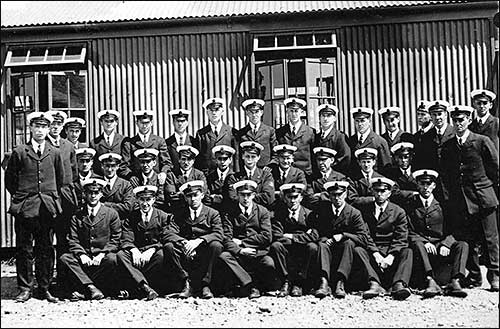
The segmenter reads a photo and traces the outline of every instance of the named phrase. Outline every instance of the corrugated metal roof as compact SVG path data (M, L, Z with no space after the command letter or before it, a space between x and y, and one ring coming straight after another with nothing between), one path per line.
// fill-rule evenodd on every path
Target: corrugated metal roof
M284 13L291 13L378 8L416 6L455 2L457 1L434 1L429 1L1 1L1 27L8 27L42 25L58 25L143 20L148 20L219 17L261 15Z

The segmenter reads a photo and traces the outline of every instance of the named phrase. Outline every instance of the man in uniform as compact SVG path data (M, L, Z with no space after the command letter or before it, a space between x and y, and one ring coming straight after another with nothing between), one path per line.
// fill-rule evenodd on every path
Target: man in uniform
M286 108L286 112L288 123L276 130L276 136L279 144L286 144L294 146L298 149L294 154L294 165L305 172L306 175L311 175L313 170L312 162L313 156L313 151L315 139L315 130L309 126L302 122L302 118L305 114L306 103L303 99L293 98L288 98L283 101Z
M75 210L81 208L85 203L85 196L83 186L84 181L91 178L98 177L93 171L93 163L96 152L93 148L80 148L75 151L76 155L78 170L78 180L74 184L74 188L76 200L74 202Z
M327 192L324 188L324 184L329 181L346 181L352 183L351 179L343 174L332 169L332 166L335 162L337 154L335 150L325 147L315 147L313 151L315 155L318 171L309 177L309 181L305 197L304 204L314 210L320 201L326 201L330 200ZM356 196L356 192L352 186L352 184L349 184L347 196L348 202L352 202Z
M385 126L386 131L380 136L386 140L389 147L390 148L398 143L403 142L412 142L412 136L410 133L402 131L400 128L400 122L401 108L392 106L393 107L386 107L379 109L378 113L382 118L383 122Z
M263 123L262 118L264 111L264 101L260 99L247 99L241 104L249 121L247 125L242 128L238 131L239 142L251 141L259 143L264 147L261 153L257 166L260 168L267 166L271 160L272 150L277 144L275 129ZM241 158L240 169L243 165L243 162Z
M172 214L168 214L154 207L158 190L157 186L151 185L143 185L136 187L133 191L135 196L139 203L139 209L135 209L131 213L125 220L122 233L120 250L117 255L117 259L119 270L127 279L127 282L123 283L128 290L122 292L121 298L126 298L129 290L133 289L138 295L146 300L152 300L158 297L158 292L165 291L165 278L167 271L164 253L164 247L166 234L176 229L174 219Z
M275 153L277 163L273 163L270 167L274 182L275 190L275 200L279 199L280 192L280 188L283 184L296 183L307 185L307 182L305 174L302 170L298 168L293 166L294 160L294 154L297 149L297 147L290 145L285 144L276 145L273 149L274 155Z
M170 171L167 175L164 188L165 205L166 209L171 209L171 212L175 214L188 206L179 188L186 183L195 180L200 180L204 182L203 188L206 193L206 179L204 173L194 167L195 160L199 153L197 149L192 146L186 145L181 146L177 146L176 150L179 155L179 169L176 171Z
M260 289L271 289L271 280L275 275L275 268L274 261L268 254L272 240L271 215L267 209L253 201L256 195L257 183L252 180L242 180L233 185L237 192L239 203L223 217L224 241L224 250L219 257L236 279L241 293L251 299L261 297Z
M355 129L356 133L352 135L348 138L348 143L353 153L351 160L351 173L355 174L359 169L358 161L355 161L356 157L355 152L360 149L365 148L371 148L377 150L377 154L375 170L380 171L382 170L391 163L390 149L386 141L372 130L372 123L373 109L364 107L356 107L351 109L351 114L355 122Z
M120 168L120 177L128 179L134 175L140 175L141 172L139 160L134 156L134 152L138 149L149 148L153 148L158 150L157 163L154 169L158 174L160 182L164 182L167 172L172 169L172 162L168 152L167 145L164 138L156 135L152 134L152 130L154 114L153 110L147 110L143 111L134 111L135 122L139 132L134 136L125 138L122 144L121 154L123 157L123 162Z
M155 194L155 202L154 206L158 209L164 209L164 184L160 183L158 176L158 174L153 170L156 165L156 160L159 153L157 149L149 148L144 149L139 149L134 152L134 156L138 159L141 165L141 176L134 176L130 178L130 183L133 189L140 186L151 185L157 187L157 191Z
M16 263L17 283L20 291L16 298L16 302L24 302L31 298L34 283L33 274L33 265L36 256L35 271L40 298L46 299L50 302L57 302L56 298L52 296L48 290L53 275L54 259L53 236L54 220L62 211L59 192L63 184L65 174L63 160L59 149L51 145L46 140L50 125L53 119L50 114L42 112L34 112L29 114L27 118L31 134L31 139L28 143L17 146L13 151L8 161L5 173L5 187L12 197L9 211L15 218L16 248ZM35 241L35 246L33 249L33 241Z
M410 199L407 206L407 213L410 220L409 241L417 264L423 267L423 273L413 268L413 274L424 274L427 285L423 293L423 298L431 298L443 292L434 277L442 267L450 261L452 262L451 281L446 287L445 294L460 297L466 297L467 293L463 291L460 282L464 279L466 274L465 270L468 253L468 244L463 241L457 241L449 231L449 217L445 216L439 203L434 197L432 193L436 186L435 182L438 176L436 171L429 169L422 169L412 173L418 185L418 194Z
M248 179L255 181L257 185L253 201L269 209L275 200L275 194L274 181L271 172L257 167L261 152L264 148L260 143L247 141L240 143L241 154L243 159L243 165L242 170L234 175L235 180L238 181Z
M104 174L103 178L106 183L102 191L102 197L101 202L105 205L114 209L117 211L122 221L126 218L133 207L134 201L133 189L130 182L118 176L117 171L120 165L122 159L121 155L114 153L106 153L99 156L99 161L101 162Z
M334 170L345 174L349 174L349 167L351 160L351 151L347 141L347 135L336 128L336 123L339 110L338 110L337 106L329 104L322 104L315 109L319 112L320 130L317 134L316 133L314 147L324 147L332 149L336 151L336 162L332 165Z
M354 258L354 247L367 248L368 233L360 211L347 204L346 201L349 183L346 181L329 181L324 184L324 188L328 193L330 200L320 202L320 206L316 209L317 215L315 226L319 235L317 259L318 269L318 275L320 279L319 287L315 292L315 296L322 299L331 293L330 283L335 286L334 295L337 298L345 298L346 294L344 286L350 275Z
M184 109L177 109L169 111L169 115L171 116L174 128L174 133L170 137L166 139L167 146L169 155L172 162L172 171L179 171L179 156L177 152L177 147L179 146L186 145L193 146L196 142L194 137L189 134L187 130L188 126L188 121L191 111Z
M231 204L237 202L237 196L233 188L229 187L236 182L232 168L233 157L236 152L232 147L225 145L218 145L213 148L212 151L216 160L217 168L209 173L207 177L208 192L205 196L203 202L207 205L219 211L221 215L227 211Z
M442 153L441 174L445 189L444 193L445 199L449 204L448 210L453 214L453 222L456 226L453 232L459 239L463 239L469 243L469 257L467 267L469 271L468 281L473 285L481 286L481 273L478 258L478 246L483 245L482 249L487 262L487 278L493 291L499 291L499 244L497 220L497 212L498 202L497 195L499 159L498 152L490 138L471 132L468 128L472 121L473 108L459 105L450 107L450 113L455 127L453 137L443 144Z
M495 93L488 90L478 89L471 91L472 105L476 111L476 119L471 122L470 131L487 136L493 141L497 151L499 150L499 118L492 115L491 111L493 108L493 103L496 97Z
M210 123L197 131L195 139L196 141L195 148L199 150L200 154L194 166L206 175L216 168L216 161L211 150L214 146L221 145L231 146L236 152L235 157L236 161L233 162L233 171L237 172L239 169L239 147L237 138L238 134L237 130L222 121L222 117L226 109L225 106L225 101L221 98L209 98L203 103L203 107L206 111Z
M104 205L100 202L102 191L107 182L98 178L92 178L83 182L86 205L77 211L71 221L71 228L69 242L69 252L62 255L60 260L65 268L72 276L72 280L68 283L76 289L71 295L70 299L74 300L85 299L96 300L103 299L107 295L114 295L116 291L116 268L117 264L116 255L119 246L122 229L118 213L113 209Z
M389 201L394 182L386 177L370 179L373 190L375 200L362 208L362 215L369 229L367 248L356 247L355 252L368 276L369 290L363 292L363 298L368 299L376 297L385 293L385 288L391 287L391 296L397 300L403 300L409 297L411 293L408 286L412 270L413 254L408 244L408 217L403 209Z
M178 296L180 298L187 298L198 292L203 299L209 299L214 297L211 288L214 265L222 251L223 231L221 219L218 211L207 206L202 203L206 189L205 182L200 180L194 180L181 185L180 190L186 200L188 207L175 215L175 221L179 228L178 233L174 232L167 233L165 249L167 259L173 266L174 273L182 282L182 289Z
M100 161L98 159L102 154L111 153L121 154L121 149L124 136L117 132L118 121L120 117L119 111L109 109L107 110L102 110L97 113L97 117L99 121L102 130L101 134L90 141L90 147L97 151L94 157L94 162L93 169L95 173L101 176L104 175Z
M303 288L307 287L310 271L311 263L316 260L317 247L315 243L318 239L317 230L312 226L314 222L314 213L301 205L306 186L305 184L297 183L287 183L280 186L282 197L277 204L272 221L272 230L273 242L271 245L269 254L273 259L276 266L277 273L282 285L278 293L278 297L284 297L290 295L295 298L303 295Z
M434 127L431 118L428 108L431 103L425 100L420 100L417 105L416 113L417 115L417 123L419 128L417 132L413 136L413 142L416 149L419 148L422 141L422 136Z
M81 135L82 129L86 128L86 123L84 119L79 118L75 117L68 117L64 122L64 128L67 140L72 143L75 149L82 147L88 147L88 145L83 144L78 141Z
M62 154L64 161L66 177L65 178L65 184L70 184L74 182L77 174L77 167L75 153L75 149L72 143L65 139L60 136L61 133L64 126L64 123L67 118L67 114L62 111L47 111L53 118L47 138L51 145L60 149L60 153Z
M397 204L403 207L407 200L407 198L413 195L418 194L417 189L417 183L412 174L412 165L414 145L408 142L401 142L391 146L391 151L393 155L394 164L386 169L384 173L385 176L396 182L399 187L398 191L394 191L391 200Z

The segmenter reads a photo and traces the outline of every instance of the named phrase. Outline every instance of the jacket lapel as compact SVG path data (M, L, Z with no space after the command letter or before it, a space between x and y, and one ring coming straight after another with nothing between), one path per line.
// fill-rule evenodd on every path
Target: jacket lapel
M229 132L229 126L225 124L223 124L221 128L221 130L218 135L216 139L216 143L218 142L226 136Z

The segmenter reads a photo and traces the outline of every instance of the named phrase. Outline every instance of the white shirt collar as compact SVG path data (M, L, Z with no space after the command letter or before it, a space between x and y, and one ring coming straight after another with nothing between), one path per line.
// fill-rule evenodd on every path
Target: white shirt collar
M397 127L396 131L392 132L388 131L388 134L391 140L394 140L398 133L399 133L400 129L398 128Z
M328 136L334 127L334 126L332 123L331 127L326 130L327 131L321 130L321 136Z
M484 117L479 117L478 115L477 120L482 124L484 124L490 115L489 111L488 113L487 111L486 115L482 116Z
M219 179L221 176L223 180L224 180L229 172L230 168L229 167L223 172L219 170L221 169L217 168L217 172Z
M144 222L148 222L150 221L152 216L153 209L152 207L148 213L144 213L141 209L140 213L141 211L141 218L143 221ZM146 220L143 219L146 217Z
M428 124L425 128L421 129L423 133L426 133L427 132L434 127L434 126L432 122Z
M246 167L244 167L246 174L247 172L248 178L250 178L254 175L256 168L255 166L252 170L251 168L251 170Z
M443 126L441 128L437 128L436 126L436 130L439 135L443 135L446 129L448 124L445 122Z
M37 153L39 145L41 146L41 153L43 154L45 146L45 140L41 142L43 143L38 143L33 139L31 139L31 141L33 148Z
M372 170L371 172L367 173L363 171L361 171L362 174L365 179L368 174L368 178L371 179L373 175L374 171Z
M149 176L144 175L144 173L141 173L142 179L143 177L143 182L147 181L147 180L152 178L154 174L154 171L151 171L150 175L149 173Z
M185 170L180 169L182 175L185 176L189 177L192 170L192 168L187 171L183 171Z
M187 136L187 131L186 131L182 134L180 134L174 131L174 135L178 145L179 143L180 145L180 139L182 136L183 140L183 144L186 144Z
M356 134L358 135L358 139L359 141L359 137L362 136L363 143L364 142L365 142L367 138L371 131L371 129L369 129L363 134L359 134L361 133Z
M326 177L327 178L331 175L332 169L333 168L328 168L327 172L323 173L325 172L321 172L322 177Z
M420 195L419 194L420 200L421 200L423 205L425 205L425 201L429 201L428 202L429 207L431 205L433 200L434 200L434 196L432 194L428 197L430 198L425 199Z
M285 172L280 166L279 168L280 176L281 178L284 174L285 177L288 176L289 170L290 172L290 166Z
M108 184L109 186L110 184L110 189L112 189L118 177L116 174L113 178L109 179L106 177L104 177L104 179Z
M460 139L461 139L462 143L465 143L467 139L470 134L470 130L467 129L463 136L461 137L460 138L457 134L456 136L457 140Z
M151 133L150 131L149 133L144 135L145 134L138 133L139 136L141 140L142 141L144 142L145 140L146 142L149 141L149 140Z
M217 125L215 125L210 122L211 129L212 131L216 130L218 134L219 133L220 133L222 126L222 121L223 120L219 121Z
M410 166L405 170L401 168L399 168L400 170L403 174L407 173L409 177L410 175L411 177L411 166Z
M189 208L190 210L190 215L193 220L198 217L199 217L202 209L203 205L201 205L198 207L199 208L195 210L191 208Z
M88 214L91 215L92 213L95 217L96 216L101 206L101 202L98 202L96 206L94 207L90 207L87 205Z
M290 127L290 131L293 131L293 127L295 127L295 132L296 134L299 130L302 124L302 120L299 120L295 125L290 122L288 123Z
M346 203L345 201L338 210L337 215L339 215L345 207ZM332 203L331 208L332 206L332 210L334 213L335 214L337 208L335 208L335 207Z
M260 121L257 125L253 125L250 121L249 123L251 130L258 130L260 128L261 124L261 123Z
M242 213L245 213L247 208L244 207L240 204L242 203L237 204L239 205L239 209L240 208ZM253 207L253 202L251 202L248 208L250 209L250 213Z
M104 138L109 140L109 144L112 145L114 140L115 135L115 131L113 130L109 135L104 132L103 131L103 136Z
M52 137L49 133L47 136L51 143L51 144L56 145L60 145L61 138L60 137L60 136L57 138Z
M381 205L379 205L375 203L376 210L378 208L382 208L381 212L384 212L388 205L388 201L386 201Z
M298 216L302 207L299 204L299 207L295 210L293 210L293 217L292 214L292 210L290 209L288 209L289 215L289 217L293 218L296 221L298 221Z
M79 175L80 183L82 184L85 179L89 179L91 178L93 173L92 174L92 170L90 170L87 174L86 176L81 176L80 172Z

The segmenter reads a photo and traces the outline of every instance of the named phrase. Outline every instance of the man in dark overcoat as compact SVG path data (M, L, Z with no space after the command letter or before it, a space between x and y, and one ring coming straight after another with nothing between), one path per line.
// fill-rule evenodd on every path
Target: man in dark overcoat
M196 142L194 136L191 136L187 130L189 123L189 116L191 115L191 111L184 109L175 109L168 112L172 120L174 130L173 134L169 137L166 140L169 155L172 162L172 171L179 171L179 155L177 151L178 146L186 145L193 146Z

